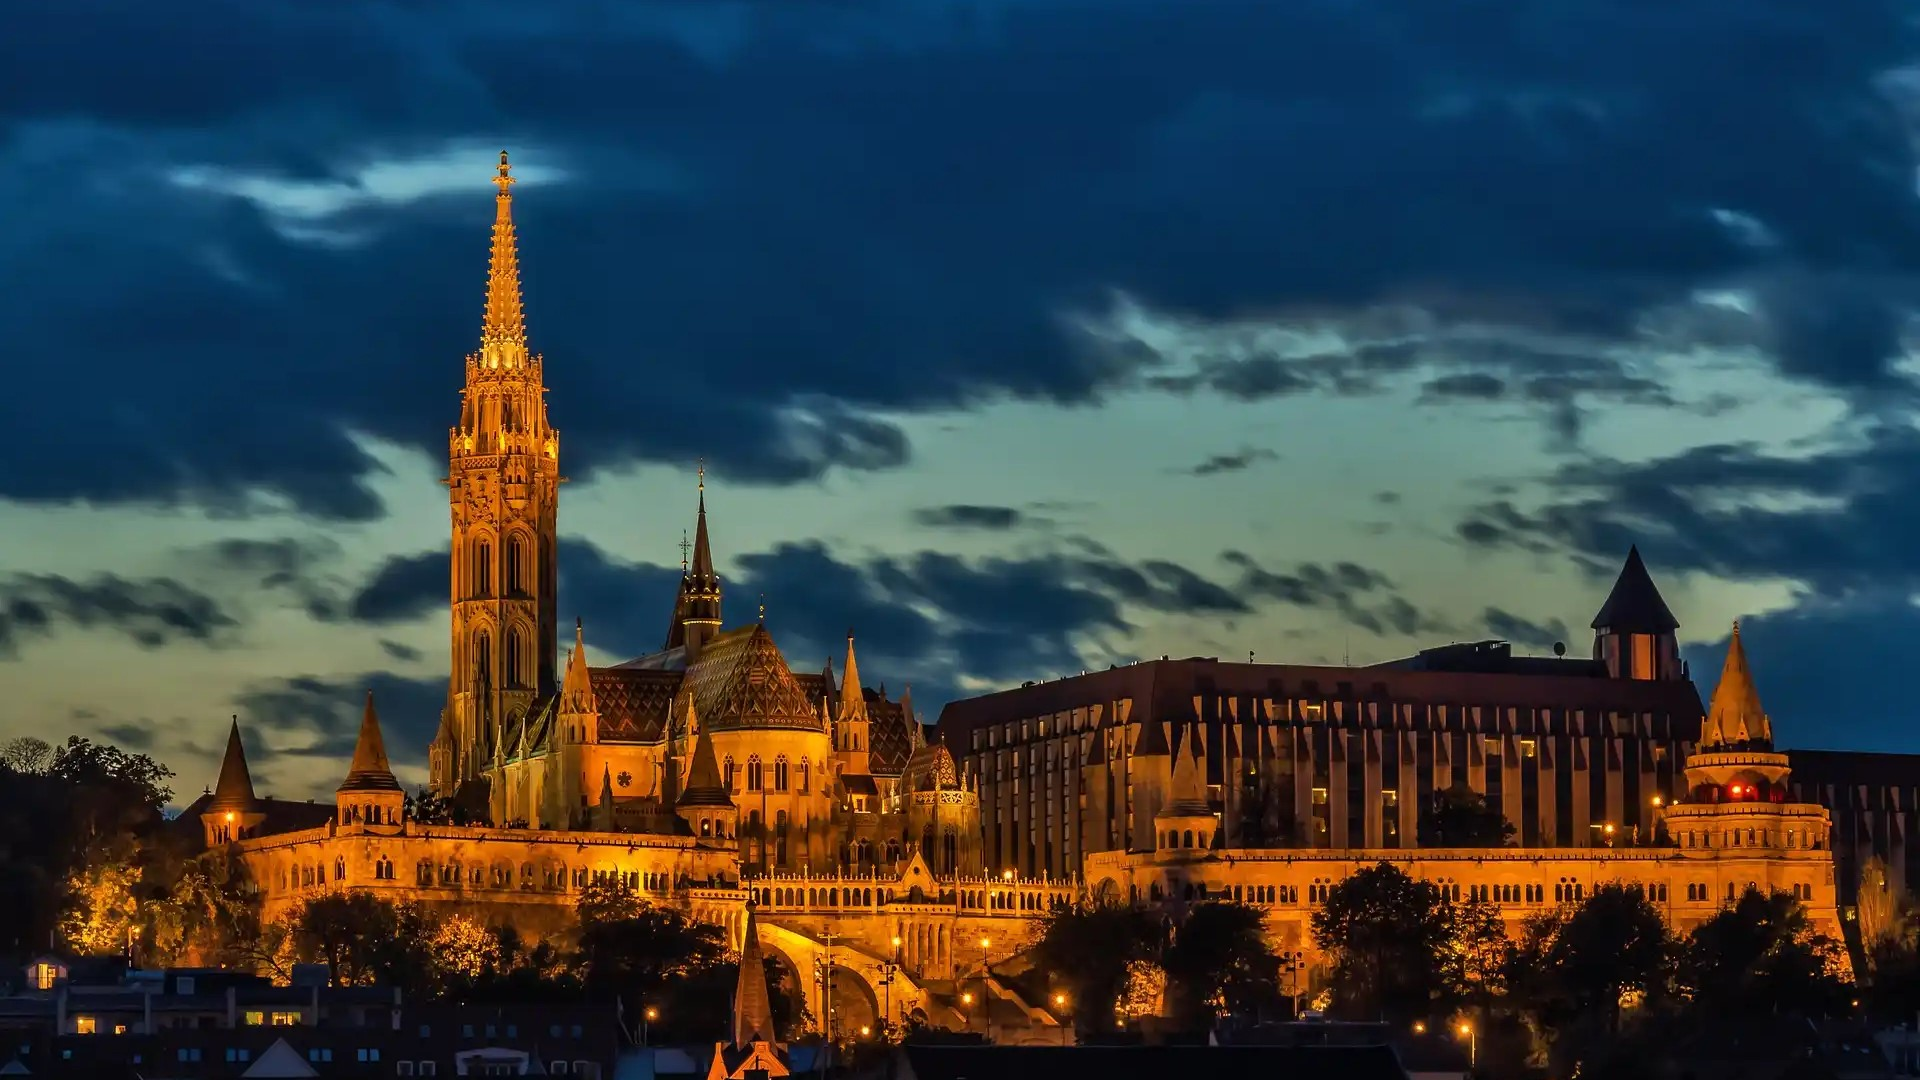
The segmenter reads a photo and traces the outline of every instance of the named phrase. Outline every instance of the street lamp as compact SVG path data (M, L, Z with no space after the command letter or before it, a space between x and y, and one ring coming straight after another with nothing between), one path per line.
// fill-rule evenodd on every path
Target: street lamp
M1066 993L1057 991L1051 996L1056 1016L1060 1021L1061 1037L1061 1046L1069 1045L1069 1034L1071 1027L1067 1010L1068 998Z
M1457 1031L1460 1036L1468 1039L1470 1050L1470 1070L1477 1070L1477 1033L1471 1022L1463 1021L1458 1026Z
M1427 1030L1427 1024L1423 1021L1415 1021L1412 1027L1413 1033L1417 1035L1424 1035Z
M658 1019L659 1015L658 1009L652 1006L648 1006L643 1009L642 1020L642 1034L641 1043L643 1047L648 1046L650 1024Z

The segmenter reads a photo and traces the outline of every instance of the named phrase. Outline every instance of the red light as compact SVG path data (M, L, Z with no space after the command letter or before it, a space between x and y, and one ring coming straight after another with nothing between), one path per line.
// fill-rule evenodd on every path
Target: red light
M1730 794L1736 797L1741 796L1743 789L1741 785L1736 783L1730 786Z

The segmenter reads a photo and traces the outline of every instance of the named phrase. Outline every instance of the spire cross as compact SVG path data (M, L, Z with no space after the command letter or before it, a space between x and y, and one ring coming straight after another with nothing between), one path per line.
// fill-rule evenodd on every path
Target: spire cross
M697 463L698 490L704 493L704 485L705 467L704 456L697 459Z
M507 151L503 150L500 154L500 160L497 174L493 181L499 189L499 195L503 198L510 197L509 190L515 179L510 173Z
M682 553L682 570L684 575L688 570L689 566L688 554L692 545L687 538L687 532L683 529L683 535L679 545Z

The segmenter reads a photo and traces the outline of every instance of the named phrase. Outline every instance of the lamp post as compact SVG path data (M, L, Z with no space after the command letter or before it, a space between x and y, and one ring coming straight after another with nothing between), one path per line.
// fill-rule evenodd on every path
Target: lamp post
M881 975L879 982L883 992L883 1009L880 1026L883 1041L887 1036L892 1024L890 992L895 973L899 970L898 961L902 940L897 934L892 939L893 952L892 958L878 965Z
M1289 999L1293 1007L1294 1019L1298 1020L1301 1015L1299 977L1304 967L1304 952L1296 950L1280 953L1281 969L1286 974L1289 991Z
M1468 1039L1470 1052L1470 1070L1477 1070L1477 1032L1471 1022L1463 1021L1458 1026L1457 1030L1460 1035Z
M991 1039L991 1009L989 997L988 986L991 977L989 956L990 938L983 935L979 940L979 944L982 951L982 978L981 1003L983 1007L986 1032Z
M1061 1046L1070 1045L1070 1037L1071 1031L1070 1014L1067 1009L1069 1001L1068 996L1063 992L1055 992L1052 997L1056 1017L1060 1020L1061 1038Z
M648 1006L643 1009L642 1020L642 1031L641 1044L643 1048L647 1046L649 1041L650 1024L658 1019L659 1013L658 1009L652 1006Z

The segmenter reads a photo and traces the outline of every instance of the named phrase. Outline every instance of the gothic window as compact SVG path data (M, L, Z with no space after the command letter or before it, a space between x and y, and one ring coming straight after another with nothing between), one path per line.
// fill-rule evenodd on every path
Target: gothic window
M802 794L809 792L810 766L808 760L803 757L799 763L799 773L797 789Z
M520 631L516 627L507 629L505 638L504 663L504 685L508 687L517 687L522 685L522 643Z
M521 537L515 536L508 540L506 548L506 595L517 596L526 594L525 565L526 545Z
M729 791L734 790L735 763L729 755L724 761L723 770L723 786Z
M490 682L491 670L491 649L490 634L483 629L474 636L474 663L476 674L481 682Z
M890 838L886 844L886 856L889 863L897 863L901 857L901 849L898 839Z
M762 764L757 756L748 758L746 784L748 791L761 791L763 786L763 777Z
M942 872L948 874L956 873L957 864L957 839L954 831L949 829L944 832L941 852Z
M788 762L783 755L776 759L774 770L774 790L780 792L788 791Z
M471 595L478 597L486 597L492 594L491 557L491 543L485 539L480 539L474 543L472 548Z

